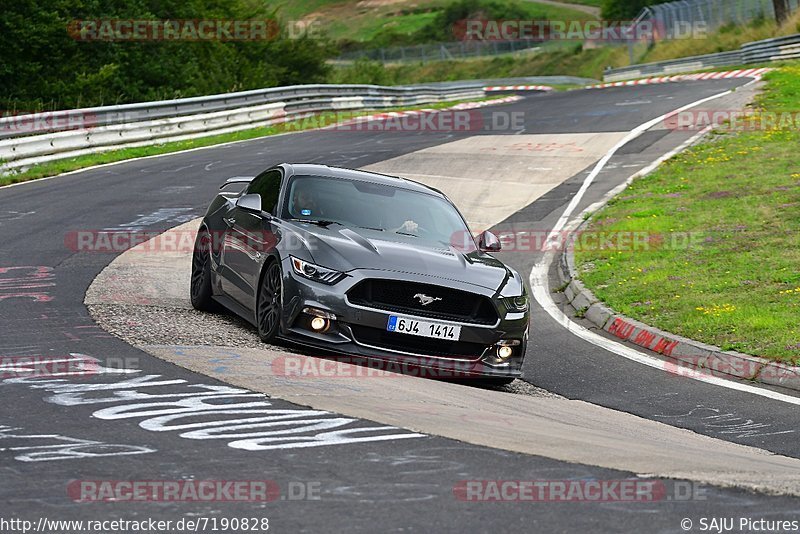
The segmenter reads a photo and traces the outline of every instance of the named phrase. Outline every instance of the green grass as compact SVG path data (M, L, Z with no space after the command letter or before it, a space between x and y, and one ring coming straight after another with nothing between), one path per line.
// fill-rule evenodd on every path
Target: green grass
M342 4L342 0L268 0L264 3L271 8L277 8L280 16L286 20L298 20L310 14L333 5Z
M705 38L695 39L680 39L658 43L638 58L638 62L642 63L660 61L690 56L714 53L739 49L744 43L800 32L800 10L778 28L774 20L757 19L746 25L729 25L709 34Z
M577 4L602 8L603 0L559 0L564 3Z
M431 22L439 11L449 2L445 0L397 0L389 2L368 2L348 0L313 0L307 2L303 0L269 0L268 5L278 8L279 15L286 20L316 21L328 37L335 41L344 40L364 43L375 40L384 32L409 35L413 34ZM505 0L520 5L531 19L572 20L590 20L592 16L579 10L522 0Z
M0 175L0 186L33 180L93 166L135 158L171 153L190 149L263 137L289 132L293 132L311 129L316 125L329 125L335 123L336 119L343 117L332 112L319 114L316 121L304 119L289 122L285 124L261 127L189 140L168 142L140 147L126 148L79 156L35 165L22 172L8 175ZM487 101L503 98L504 94L484 98L443 102L407 107L385 108L378 111L399 111L425 108L432 109L440 109L449 107L462 102L472 102ZM375 113L376 109L346 112L345 118L356 117Z
M800 165L796 154L800 141L800 124L788 125L784 129L720 133L668 161L652 174L636 181L590 220L589 232L642 232L649 236L649 251L640 246L638 250L577 250L576 259L582 281L616 311L668 331L739 352L800 364L800 216ZM800 63L795 62L767 75L768 86L757 102L764 111L795 111L800 109ZM687 245L685 236L693 237Z
M540 52L532 54L510 54L496 57L383 66L378 63L335 67L331 76L332 83L410 84L437 81L449 81L474 78L491 78L548 75L570 75L601 79L606 67L623 67L629 64L627 46L609 46L583 50L579 43L555 42L546 44ZM800 10L792 18L778 29L773 22L760 20L745 26L732 26L723 28L704 39L680 40L660 42L651 48L638 47L639 62L657 61L739 48L742 43L780 35L800 32ZM736 68L754 68L759 65L748 65L740 67L726 67L727 71ZM718 67L706 70L720 70Z
M627 51L622 47L605 47L593 49L580 50L580 45L568 43L560 43L548 47L549 51L536 54L505 55L488 58L452 61L443 61L382 67L379 63L361 64L335 68L331 78L332 83L412 84L441 81L551 75L569 75L600 79L605 65L622 66L627 64Z
M420 13L412 13L404 15L364 16L356 16L349 19L338 17L328 21L323 27L328 35L335 40L347 38L359 42L365 42L377 39L380 33L389 30L397 33L410 35L424 27L435 19L436 15L435 11Z

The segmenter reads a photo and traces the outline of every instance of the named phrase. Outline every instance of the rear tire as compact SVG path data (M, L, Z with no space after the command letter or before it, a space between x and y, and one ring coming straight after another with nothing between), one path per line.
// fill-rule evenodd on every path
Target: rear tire
M273 343L279 332L282 309L281 302L282 274L280 265L277 260L267 266L260 284L257 302L256 315L259 338L266 343Z
M207 229L203 228L198 233L195 244L192 257L192 269L190 289L190 294L192 306L197 310L209 312L215 312L219 311L220 307L212 298L211 276L211 262L210 258L211 244L211 237Z

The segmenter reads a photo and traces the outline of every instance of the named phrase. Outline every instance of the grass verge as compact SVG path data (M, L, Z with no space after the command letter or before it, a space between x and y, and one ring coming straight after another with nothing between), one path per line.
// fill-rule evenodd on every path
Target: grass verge
M602 80L602 72L606 66L617 67L627 65L627 51L623 47L611 46L584 50L580 44L564 42L548 46L548 50L536 53L521 53L498 56L490 58L480 58L384 66L377 62L359 61L352 65L334 68L331 77L332 83L371 83L383 85L401 85L443 81L555 75L569 75Z
M318 115L316 120L303 119L279 125L266 126L189 140L168 142L140 147L125 148L78 156L35 165L20 173L0 176L0 186L33 180L98 165L130 159L176 152L196 148L263 137L289 132L294 132L313 129L316 124L329 125L334 123L337 115L331 112ZM379 110L366 110L348 113L346 118L353 118L378 112L403 111L426 108L431 109L444 109L459 103L489 101L501 98L507 95L495 95L489 97L436 103L407 107L384 108Z
M536 52L511 54L489 58L481 58L384 66L377 62L362 61L355 64L335 67L330 76L332 83L371 83L387 85L459 80L463 79L558 75L567 74L601 80L606 67L622 67L630 65L627 46L602 46L594 48L583 48L580 43L564 41L549 43ZM772 21L757 19L745 25L728 25L699 39L682 39L658 42L654 46L636 45L636 55L638 64L738 49L743 43L800 32L800 10L779 27ZM717 68L708 70L732 70L733 67ZM754 64L743 68L755 68Z
M604 0L562 0L562 2L572 4L577 4L595 7L601 8Z
M266 0L269 7L278 7L278 13L287 20L315 21L328 37L335 41L343 40L359 43L385 43L380 46L391 46L391 39L385 35L399 35L411 37L404 45L420 44L425 41L418 41L413 38L414 34L434 22L437 14L443 10L451 2L447 0L408 0L374 1L369 2L349 0ZM583 11L565 6L543 4L528 0L504 0L503 4L514 4L532 20L589 20L595 18ZM456 40L455 34L450 40Z
M588 231L612 235L648 235L647 243L625 250L615 247L576 250L576 263L582 280L601 300L623 314L668 331L718 346L793 364L800 364L800 216L800 165L796 156L800 141L800 124L793 122L758 131L716 132L706 141L669 160L655 172L636 181L592 218ZM768 74L766 89L756 104L766 112L800 111L800 62L794 62Z

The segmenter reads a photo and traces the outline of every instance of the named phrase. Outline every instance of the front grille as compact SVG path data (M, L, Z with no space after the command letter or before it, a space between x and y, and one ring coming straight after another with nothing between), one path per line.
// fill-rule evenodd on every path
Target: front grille
M406 281L375 279L368 279L359 283L348 291L347 295L350 302L357 305L400 313L404 313L438 319L479 324L494 324L498 319L497 313L490 299L481 295L445 287ZM414 296L419 294L439 299L423 306L419 299Z
M450 341L396 333L377 328L367 327L359 325L349 325L356 342L384 349L429 356L435 356L466 359L476 359L481 356L485 348L483 344L459 341Z

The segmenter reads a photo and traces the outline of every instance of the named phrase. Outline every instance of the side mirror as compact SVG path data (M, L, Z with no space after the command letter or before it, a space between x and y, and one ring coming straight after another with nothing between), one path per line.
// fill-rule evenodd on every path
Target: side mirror
M485 231L480 234L478 246L480 251L487 252L496 252L501 250L501 243L499 239L496 235L489 231Z
M245 210L257 213L261 213L262 209L262 205L261 198L260 194L245 194L237 199L236 206L241 208Z

